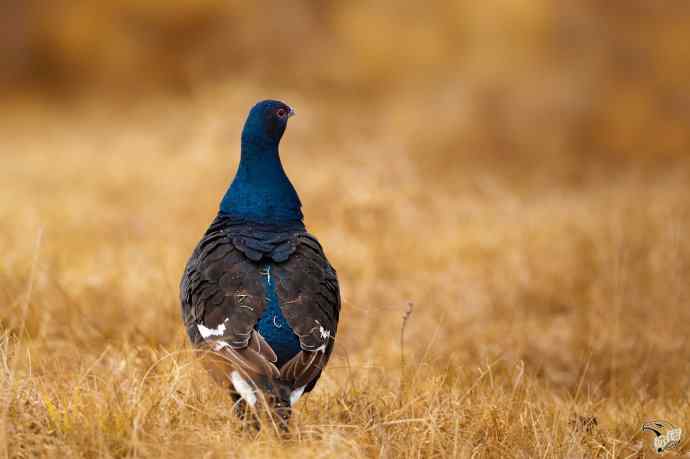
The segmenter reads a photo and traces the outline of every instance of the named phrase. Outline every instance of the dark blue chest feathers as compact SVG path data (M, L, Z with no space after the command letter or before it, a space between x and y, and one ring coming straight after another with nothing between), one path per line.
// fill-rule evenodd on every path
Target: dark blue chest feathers
M277 280L272 273L270 264L265 264L262 269L263 283L265 289L266 299L266 307L255 327L273 349L278 358L277 364L279 368L300 351L300 345L298 337L296 336L281 311L275 287Z

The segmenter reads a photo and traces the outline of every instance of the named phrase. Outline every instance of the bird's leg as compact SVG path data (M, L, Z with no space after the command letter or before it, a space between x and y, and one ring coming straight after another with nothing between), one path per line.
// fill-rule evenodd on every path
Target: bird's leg
M279 429L283 433L287 433L289 430L289 421L291 414L291 408L288 402L282 401L275 404L272 411L274 418Z
M267 412L270 418L270 422L283 434L289 432L289 421L291 414L291 406L289 401L290 387L280 381L274 381L269 387L269 393L265 394L264 400L268 404L268 408Z
M252 409L246 401L240 397L236 396L235 394L231 394L232 398L235 400L234 409L236 415L242 422L243 428L249 428L255 430L260 430L260 423L258 419Z

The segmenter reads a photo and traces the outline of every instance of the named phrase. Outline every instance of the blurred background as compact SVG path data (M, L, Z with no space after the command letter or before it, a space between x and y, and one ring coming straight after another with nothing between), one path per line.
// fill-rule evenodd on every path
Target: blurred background
M400 381L400 320L410 301L415 307L406 329L407 354L420 395L452 409L442 428L451 433L463 415L487 420L466 437L470 449L496 429L516 445L537 434L511 418L512 394L523 373L535 390L524 397L552 408L556 396L608 427L610 442L631 443L648 415L690 426L686 392L690 379L690 241L690 1L611 0L552 1L530 0L391 2L180 0L5 0L0 3L0 173L0 300L13 307L0 309L0 326L33 360L17 364L38 391L58 407L87 360L103 380L84 390L96 401L82 410L108 419L115 405L124 415L112 442L128 446L139 401L121 402L163 351L184 348L186 341L180 322L177 286L185 261L214 215L239 159L239 135L246 113L257 100L277 97L297 108L280 148L283 162L302 199L307 226L320 239L339 274L344 303L335 357L319 387L309 422L361 423L361 436L376 446L385 441L367 427L369 409L388 420L396 414L383 405ZM464 396L478 366L491 364L495 373L488 391ZM52 425L43 403L28 403L38 425ZM164 432L176 432L154 408L144 419ZM67 445L89 444L89 422L83 422L83 438L57 437ZM400 425L399 435L423 446L414 425ZM332 395L343 408L317 409ZM416 419L429 401L400 415ZM525 446L524 456L542 455L544 451ZM563 433L569 430L567 416L559 420ZM194 397L199 388L190 385L186 397ZM30 391L16 400L32 400Z
M409 2L340 2L328 1L272 2L248 5L240 1L202 0L137 1L131 0L70 1L6 0L0 6L2 68L0 79L2 94L13 99L42 95L67 103L86 95L133 104L164 93L190 98L208 85L246 84L295 93L307 100L359 104L376 120L391 117L391 123L418 120L405 128L423 131L417 148L434 157L460 144L464 153L481 158L491 154L502 158L572 156L595 162L603 157L665 160L688 155L690 52L690 6L687 2L607 1L587 0L567 3L542 0L501 0L480 6L471 1Z

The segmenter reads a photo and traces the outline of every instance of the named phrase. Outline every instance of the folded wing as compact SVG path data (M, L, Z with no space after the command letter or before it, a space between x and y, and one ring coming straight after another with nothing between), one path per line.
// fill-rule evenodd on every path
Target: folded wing
M306 386L306 391L310 391L328 360L333 348L341 304L336 272L328 262L320 245L314 237L306 233L299 236L297 248L286 263L276 265L273 271L276 279L276 289L284 316L299 339L301 351L280 369L282 379L290 382L292 386L298 388Z

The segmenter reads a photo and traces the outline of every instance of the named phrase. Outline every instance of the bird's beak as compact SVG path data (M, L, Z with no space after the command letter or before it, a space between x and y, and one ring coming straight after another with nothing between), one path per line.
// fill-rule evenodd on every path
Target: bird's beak
M288 116L287 114L288 118L289 118L295 115L296 114L295 110L291 107L287 106L289 107Z

